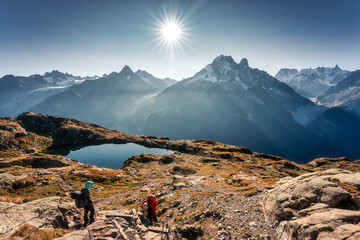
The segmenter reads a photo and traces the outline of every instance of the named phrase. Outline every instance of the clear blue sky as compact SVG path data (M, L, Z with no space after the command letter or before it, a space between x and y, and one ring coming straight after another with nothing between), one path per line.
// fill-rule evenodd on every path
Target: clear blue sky
M81 76L108 73L121 70L126 63L134 70L143 69L159 77L171 77L179 80L185 77L190 77L220 54L231 55L238 62L244 57L248 58L250 66L265 70L274 75L281 67L298 68L339 65L341 68L351 70L360 69L360 1L352 0L281 1L263 0L217 0L191 0L171 1L149 0L130 1L110 0L97 1L87 0L80 1L68 0L0 0L0 76L7 74L28 75L50 71L55 69ZM184 20L188 34L188 40L182 47L171 52L159 46L156 39L154 22L165 13L175 13Z

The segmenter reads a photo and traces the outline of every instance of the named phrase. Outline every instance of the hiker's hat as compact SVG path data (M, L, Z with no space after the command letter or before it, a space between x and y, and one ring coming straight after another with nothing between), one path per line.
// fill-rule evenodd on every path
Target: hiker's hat
M88 181L87 183L86 181L85 188L88 189L92 187L94 183L92 181Z

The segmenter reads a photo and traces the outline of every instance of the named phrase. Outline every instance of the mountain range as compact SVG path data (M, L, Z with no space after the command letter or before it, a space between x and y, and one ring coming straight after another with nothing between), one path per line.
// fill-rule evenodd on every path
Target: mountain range
M56 94L75 84L79 84L88 79L94 80L98 78L97 76L84 78L66 73L62 73L55 70L54 71L45 73L44 75L37 74L26 77L10 75L6 75L0 78L0 116L15 116L23 112L28 110L32 107L48 98L48 97Z
M327 107L340 106L350 111L356 112L360 117L360 69L351 73L348 77L341 81L336 85L331 87L325 92L317 97L315 101L319 104L327 106Z
M160 92L176 81L169 79L159 79L144 71L137 71L135 74L127 65L119 72L113 72L100 78L95 81L91 80L86 80L80 84L71 86L62 92L52 96L30 109L30 111L52 114L75 118L86 121L90 121L123 131L127 131L122 124L127 117L132 114L135 108L143 101L147 98Z
M228 143L246 146L252 149L285 156L300 161L315 155L323 146L318 145L318 140L303 125L312 120L326 109L318 106L309 100L301 96L286 84L279 81L265 72L250 68L246 59L242 59L238 64L229 56L219 56L214 61L192 77L184 80L173 85L140 106L132 117L133 125L137 128L131 130L142 129L141 133L162 136L168 136L173 139L188 138L207 138Z
M283 68L274 76L281 81L286 83L290 86L297 92L303 96L309 98L314 98L325 92L329 87L334 86L339 82L347 77L350 73L349 71L340 69L337 64L334 68L324 67L319 67L315 69L309 68L300 70Z
M59 72L52 72L54 77L48 76L34 75L27 78L3 76L0 80L0 86L8 86L1 94L6 104L6 97L19 90L8 90L14 88L26 92L28 96L41 92L41 98L37 95L32 103L11 111L0 111L3 116L8 112L10 116L25 110L35 112L63 116L100 124L112 129L134 134L144 134L169 137L175 139L205 138L248 147L255 151L279 155L298 162L305 162L316 157L325 156L346 156L352 158L360 158L359 140L355 137L360 128L360 122L358 114L359 104L354 99L356 86L359 73L342 70L337 66L329 68L304 69L300 71L293 69L282 69L273 77L264 71L249 66L247 59L242 59L238 64L229 56L220 55L192 77L177 82L171 79L160 79L142 70L134 72L126 65L120 72L114 72L101 77L81 78L65 74L65 80L55 77ZM341 103L332 101L336 94L344 97ZM291 83L296 83L303 88L295 88ZM306 88L316 90L305 93ZM309 100L306 96L317 99Z

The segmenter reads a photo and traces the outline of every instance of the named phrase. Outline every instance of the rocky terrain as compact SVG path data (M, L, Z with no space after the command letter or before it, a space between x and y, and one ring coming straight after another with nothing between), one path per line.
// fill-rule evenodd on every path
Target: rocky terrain
M184 140L172 141L165 137L159 138L151 136L126 134L106 129L100 126L71 119L39 114L26 113L14 118L0 118L0 239L50 239L54 238L69 239L186 239L358 239L360 231L359 199L360 193L360 165L358 161L352 161L346 158L318 158L306 164L298 164L276 156L255 152L243 147L228 145L208 140ZM82 144L95 145L107 143L121 144L130 142L149 147L164 148L174 151L166 155L142 154L129 158L119 170L108 169L80 163L62 156L50 154L49 150L67 146ZM69 195L71 191L82 188L87 180L94 180L94 186L90 191L96 207L96 222L84 229L80 229L82 222L82 209L77 209ZM159 200L157 211L159 221L157 226L147 227L145 219L139 209L139 203L150 193L155 194Z

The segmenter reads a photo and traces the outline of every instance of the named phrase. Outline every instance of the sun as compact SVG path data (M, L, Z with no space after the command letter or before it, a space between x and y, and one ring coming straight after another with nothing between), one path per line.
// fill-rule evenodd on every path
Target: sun
M176 14L172 14L164 13L161 17L155 20L155 28L154 28L156 36L155 40L157 45L158 45L162 48L171 52L174 52L174 50L183 49L183 47L189 40L189 30L186 23L185 19Z
M162 34L162 36L166 41L170 42L174 42L178 40L181 36L181 28L177 23L173 22L169 22L165 24L164 25L161 30Z

